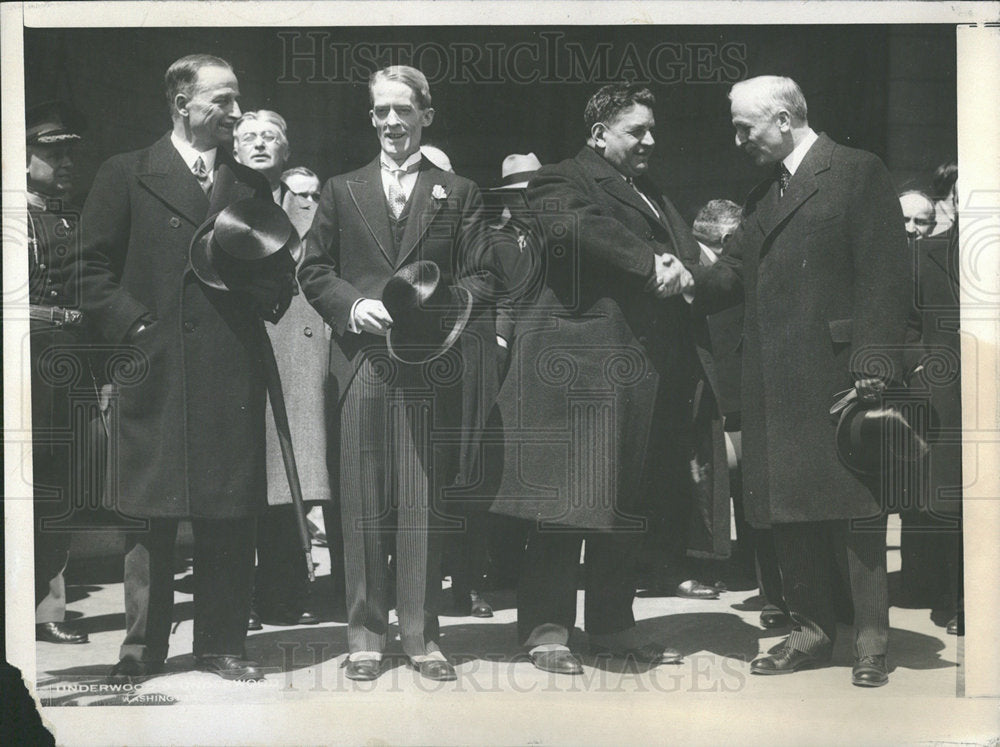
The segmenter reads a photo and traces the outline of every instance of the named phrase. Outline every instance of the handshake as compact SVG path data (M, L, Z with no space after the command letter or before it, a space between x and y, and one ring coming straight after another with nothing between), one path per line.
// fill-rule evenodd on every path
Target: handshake
M668 253L655 256L654 263L654 276L647 287L659 298L663 299L693 290L694 282L692 275L676 257Z

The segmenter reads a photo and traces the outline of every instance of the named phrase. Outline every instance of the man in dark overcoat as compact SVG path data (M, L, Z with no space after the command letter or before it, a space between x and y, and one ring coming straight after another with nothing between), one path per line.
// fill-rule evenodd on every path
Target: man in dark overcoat
M809 128L805 98L796 83L788 78L765 76L737 83L729 94L737 144L759 166L771 166L772 174L748 194L742 227L730 244L733 250L708 269L695 268L696 299L711 306L713 297L735 292L735 301L745 300L742 399L744 501L747 518L754 526L772 525L785 596L795 626L781 651L754 661L752 673L784 674L819 665L828 660L836 631L836 567L849 587L854 607L857 661L851 679L856 685L875 686L887 683L886 655L889 629L884 518L856 527L852 520L879 517L882 510L879 481L856 474L839 461L830 409L836 394L854 386L865 405L876 405L887 382L901 379L901 354L911 296L912 276L900 208L887 170L875 155L841 146Z
M645 526L639 495L644 484L658 485L659 492L690 489L686 449L696 359L687 304L679 297L665 298L690 279L679 258L697 262L698 247L677 211L646 177L654 144L653 95L639 86L611 85L598 90L585 109L589 141L574 158L541 169L530 181L526 194L544 244L545 280L538 296L520 308L509 371L500 391L498 405L505 435L504 473L492 511L532 522L518 590L518 634L538 669L570 674L583 671L567 645L576 618L577 570L582 542L586 540L585 624L593 651L632 656L652 664L678 659L678 653L640 639L632 612L637 556ZM659 451L648 447L654 430L662 433Z
M441 170L419 153L422 131L434 118L428 82L420 71L408 66L392 66L375 72L370 79L370 119L382 148L379 156L361 169L332 178L324 186L299 273L302 292L333 330L330 373L339 421L339 484L344 542L349 655L345 663L347 677L358 681L378 678L389 631L390 587L386 557L395 555L396 603L403 651L422 676L437 680L455 679L454 669L438 647L437 598L440 594L440 529L461 526L441 513L440 496L458 472L458 442L442 443L437 434L460 432L462 362L458 344L424 365L405 363L389 355L385 338L394 320L381 300L383 288L398 270L420 260L434 261L441 271L441 283L452 285L466 253L482 251L476 244L481 227L482 197L473 181Z
M199 225L235 200L253 196L272 199L265 179L232 159L232 125L240 117L238 82L229 63L208 55L191 55L175 61L166 72L166 90L174 129L149 148L113 157L100 167L83 212L81 249L74 270L82 295L82 309L106 342L124 345L128 360L116 370L116 431L112 433L109 490L121 513L148 519L148 531L129 535L125 560L126 636L113 675L145 675L160 672L167 654L173 596L173 552L178 520L192 519L195 569L193 651L199 668L232 679L259 679L260 671L244 652L252 580L255 517L265 504L264 414L265 386L258 352L262 321L243 297L201 285L189 265L189 245Z

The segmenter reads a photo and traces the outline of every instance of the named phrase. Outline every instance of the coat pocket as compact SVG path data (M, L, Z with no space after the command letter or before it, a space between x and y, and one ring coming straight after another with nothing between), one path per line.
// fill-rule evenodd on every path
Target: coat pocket
M843 344L850 344L852 336L853 319L841 319L828 322L829 329L831 338L834 343Z
M840 224L841 214L834 214L836 215L821 216L809 219L808 223L805 227L804 232L806 235L837 227Z

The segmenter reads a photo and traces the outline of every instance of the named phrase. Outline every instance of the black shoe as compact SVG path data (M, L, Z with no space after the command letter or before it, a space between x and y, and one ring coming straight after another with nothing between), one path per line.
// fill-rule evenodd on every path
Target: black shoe
M234 681L261 681L265 678L257 662L234 656L205 656L196 658L196 670L216 674L224 679Z
M473 591L470 595L471 604L470 609L470 616L477 618L493 618L493 610L490 604L477 592Z
M591 644L590 650L593 655L610 655L617 658L632 659L640 663L653 665L670 664L682 664L683 656L679 651L656 644L649 643L636 648L630 648L622 650L615 650L601 645Z
M373 659L360 659L352 661L348 657L341 666L346 668L345 675L348 679L359 681L373 681L379 677L381 669L381 661Z
M132 658L124 658L115 664L110 671L108 677L114 679L152 676L163 672L164 662L159 660L153 661L144 661Z
M317 625L320 621L319 617L313 612L305 609L299 616L296 624L301 625Z
M44 623L36 624L36 641L60 644L81 644L89 642L88 634L77 629L70 623L53 621Z
M852 670L852 684L863 687L878 687L887 684L889 679L885 655L873 655L860 658L855 664Z
M964 636L964 615L960 613L948 621L946 628L947 634L951 635Z
M760 658L751 663L751 674L771 675L788 674L822 666L829 662L829 657L815 656L786 646L774 655Z
M576 656L566 649L543 651L530 654L531 661L536 668L547 672L572 675L583 674L583 668Z
M674 591L675 596L691 599L713 600L719 598L719 589L713 586L707 586L694 579L689 579L679 584Z
M264 629L259 615L255 609L251 608L248 619L248 631L258 631Z
M418 662L410 661L410 665L422 676L429 679L439 681L450 681L457 680L457 674L454 668L449 662L435 659L431 659Z
M767 629L782 628L790 625L791 621L788 615L775 605L766 604L760 614L760 623L761 627Z

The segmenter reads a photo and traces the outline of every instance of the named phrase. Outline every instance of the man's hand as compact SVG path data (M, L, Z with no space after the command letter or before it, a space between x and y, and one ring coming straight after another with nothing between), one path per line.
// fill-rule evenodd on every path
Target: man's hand
M358 330L381 336L385 336L393 321L390 315L380 300L374 299L363 299L356 304L354 311L354 321Z
M861 378L856 381L855 388L860 402L867 407L869 407L879 404L882 393L886 390L886 385L884 381L876 377L869 378Z
M692 289L694 284L692 275L675 256L667 253L656 256L654 266L655 273L653 291L657 298L667 298Z

